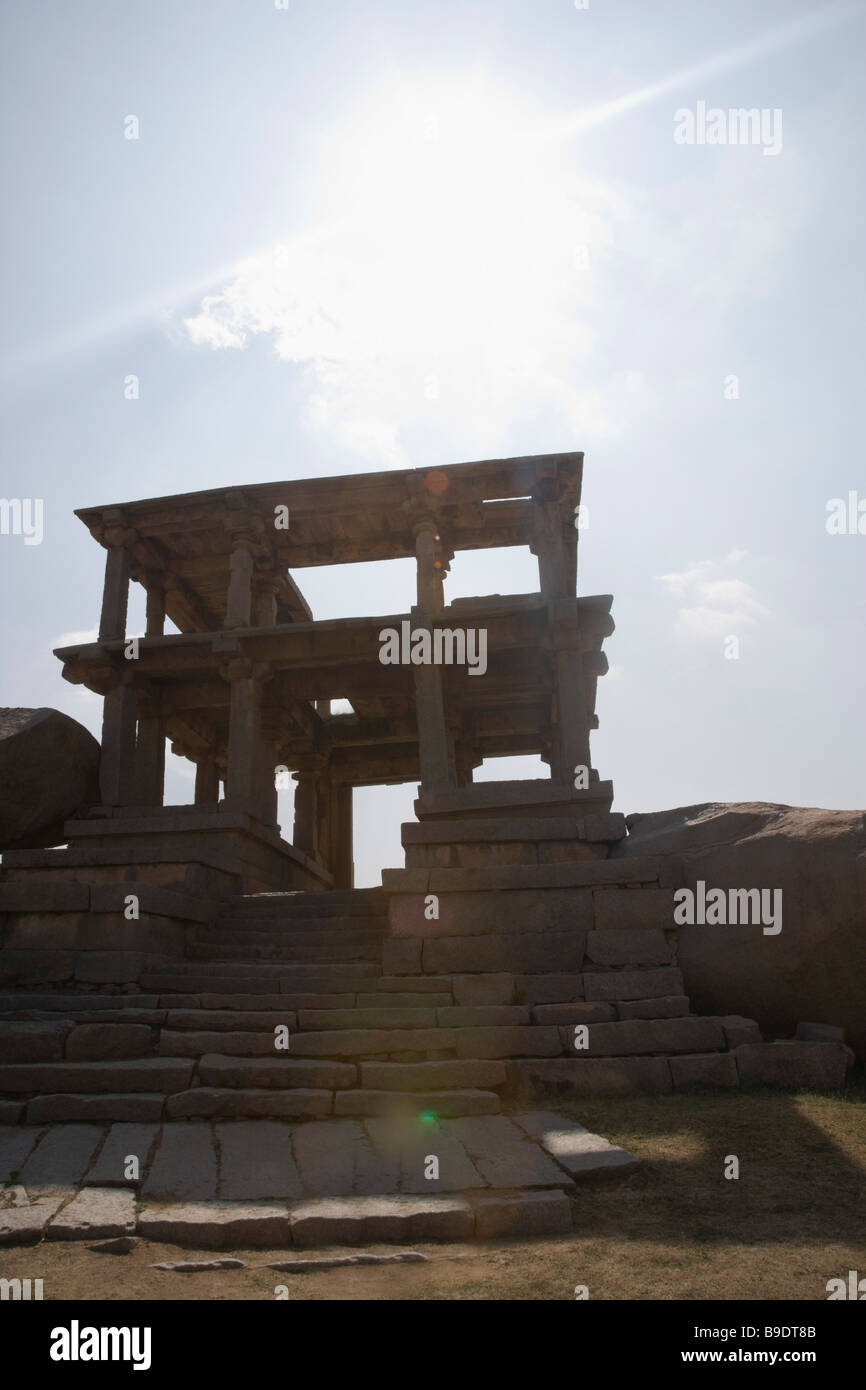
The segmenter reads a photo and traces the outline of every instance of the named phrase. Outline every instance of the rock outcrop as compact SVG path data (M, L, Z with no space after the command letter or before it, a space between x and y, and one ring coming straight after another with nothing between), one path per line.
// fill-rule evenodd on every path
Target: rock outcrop
M861 1058L866 1057L866 814L761 803L705 804L627 817L629 837L613 850L615 856L669 855L670 881L694 887L699 879L709 888L782 889L782 929L775 935L765 934L761 925L684 925L678 932L678 961L693 1008L700 1013L740 1013L757 1020L766 1034L793 1035L801 1020L843 1026L847 1041Z
M47 847L63 842L63 822L81 808L98 801L99 744L85 727L55 709L0 708L0 850Z

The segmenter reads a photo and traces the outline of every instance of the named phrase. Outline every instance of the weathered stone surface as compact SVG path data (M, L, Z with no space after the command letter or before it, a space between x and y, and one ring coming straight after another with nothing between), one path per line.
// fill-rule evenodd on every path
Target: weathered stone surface
M157 1263L149 1266L153 1269L164 1272L197 1273L219 1270L233 1270L247 1268L246 1263L240 1259L228 1258L205 1261L181 1261Z
M344 1028L412 1028L435 1027L437 1023L436 1011L431 1007L419 1007L417 1003L407 1008L392 1007L371 1009L352 1008L320 1011L301 1010L298 1015L298 1026L301 1031L318 1030L338 1030Z
M105 1239L132 1235L135 1228L135 1192L112 1188L84 1187L50 1222L45 1233L48 1239L75 1240L101 1238Z
M621 970L599 973L588 972L584 975L585 997L589 1000L624 1000L679 995L683 994L683 981L679 969L667 968L653 969L649 968L644 970Z
M458 1005L472 1006L510 1004L514 998L514 977L509 973L494 973L496 974L455 975L452 980L452 987L454 999Z
M744 1043L761 1043L762 1039L760 1030L756 1021L735 1015L729 1015L721 1018L721 1022L724 1030L727 1046L731 1050Z
M456 1045L456 1030L440 1028L401 1030L350 1029L297 1034L292 1036L291 1047L293 1055L298 1057L327 1056L372 1056L408 1050L424 1052L428 1049L452 1047Z
M423 967L426 973L471 972L491 972L528 973L554 970L562 972L579 971L584 959L585 932L535 932L528 931L509 935L454 936L423 940Z
M198 1117L242 1118L259 1116L280 1117L319 1116L331 1113L334 1095L330 1090L312 1089L298 1087L291 1090L236 1088L221 1089L202 1086L169 1097L166 1102L166 1116L171 1119Z
M384 940L382 948L382 968L386 975L397 975L410 974L420 971L421 965L421 954L422 944L419 939Z
M553 1235L569 1233L573 1230L570 1204L564 1192L553 1190L537 1192L531 1191L513 1195L480 1195L475 1202L476 1236L481 1239L506 1237Z
M123 1122L138 1123L157 1122L161 1119L166 1095L130 1092L123 1094L98 1093L48 1095L31 1099L27 1106L27 1118L30 1123L51 1123L75 1121L91 1122Z
M68 1190L38 1197L25 1205L7 1206L0 1206L0 1246L35 1244L41 1237L48 1222L72 1193Z
M0 1055L4 1062L33 1062L57 1060L62 1058L65 1038L71 1027L70 1022L38 1022L16 1021L12 1022L0 1022Z
M9 1182L13 1174L19 1170L35 1147L37 1142L45 1132L41 1127L10 1127L0 1131L0 1185ZM504 1067L502 1078L504 1082Z
M176 1201L193 1200L207 1200L216 1197L217 1171L217 1158L211 1125L199 1123L165 1124L162 1129L158 1145L141 1189L143 1198L149 1202L162 1199Z
M605 1058L576 1058L527 1059L506 1062L509 1092L524 1100L549 1095L567 1098L584 1095L619 1096L665 1093L672 1091L669 1063L666 1058L631 1057Z
M197 1032L191 1031L170 1031L165 1029L160 1033L159 1046L159 1055L166 1058L199 1057L206 1053L232 1054L241 1057L274 1057L276 1053L275 1046L275 1036L274 1032L220 1031Z
M355 1089L336 1093L334 1097L334 1114L344 1116L374 1116L405 1112L417 1115L422 1112L434 1114L441 1117L496 1114L500 1109L499 1097L493 1092L467 1088L449 1092L401 1093L393 1090L371 1090Z
M264 1058L242 1058L209 1054L202 1057L198 1075L202 1087L240 1087L258 1089L271 1087L284 1090L294 1087L332 1090L348 1088L357 1081L357 1068L355 1064L315 1058L307 1060L284 1056Z
M359 1010L372 1009L417 1009L421 1007L431 1010L441 1007L445 1007L453 1003L453 998L450 992L431 993L409 992L407 987L407 992L358 993L355 1001ZM319 1008L324 1006L308 1006ZM351 1007L351 1003L344 1006Z
M437 1021L441 1026L462 1027L474 1027L530 1024L530 1011L528 1007L515 1005L491 1005L463 1006L444 1007L437 1011Z
M845 1033L843 1028L828 1024L809 1022L799 1022L795 1034L796 1039L803 1041L836 1042L845 1043ZM743 1039L740 1041L751 1041L760 1039Z
M266 1267L282 1272L295 1273L306 1273L345 1267L401 1263L412 1263L429 1262L430 1257L420 1252L408 1251L385 1254L363 1254L323 1257L307 1257L302 1259L271 1261L266 1263Z
M406 1065L389 1062L365 1062L361 1064L361 1084L365 1089L408 1091L431 1090L449 1090L459 1087L486 1089L505 1084L506 1072L503 1062L493 1060L442 1060Z
M286 1124L263 1120L252 1122L221 1123L214 1126L220 1158L220 1178L218 1194L221 1200L244 1201L298 1198L305 1194L292 1153L291 1130Z
M149 1055L153 1049L153 1034L149 1027L133 1023L128 1024L87 1023L75 1026L66 1041L66 1058L75 1061L90 1061L140 1058Z
M798 1089L830 1090L841 1089L844 1085L847 1070L853 1058L852 1050L837 1042L813 1042L792 1041L786 1042L739 1045L733 1052L742 1084L776 1086Z
M207 1201L182 1203L148 1204L138 1217L137 1232L146 1239L189 1247L215 1249L244 1248L268 1249L288 1245L289 1229L284 1204L253 1204Z
M98 800L99 745L90 732L75 720L54 709L43 707L38 709L4 708L0 713L0 850L54 845L63 842L63 822L82 807Z
M790 1034L803 1018L828 1018L843 1029L858 1055L866 1057L866 933L863 929L863 904L866 899L866 826L862 812L790 807L759 802L738 804L704 804L654 814L629 817L630 836L614 851L618 855L657 853L662 863L682 859L685 871L684 883L692 889L700 878L709 887L782 889L782 931L766 936L761 925L682 926L678 935L678 954L694 1009L701 1013L734 1011L756 1020L764 1032Z
M474 1232L474 1214L469 1202L459 1197L382 1196L335 1198L301 1204L290 1208L289 1217L293 1243L300 1247L334 1244L355 1244L376 1241L446 1240L455 1241L471 1238Z
M67 1125L47 1132L20 1169L20 1180L30 1196L76 1187L81 1181L103 1137L103 1129L94 1125Z
M691 1018L675 1019L637 1020L589 1025L588 1031L589 1045L585 1052L588 1057L636 1055L705 1051L723 1047L725 1039L721 1023L718 1019ZM567 1030L563 1030L565 1044L573 1045Z
M559 1030L553 1027L521 1026L496 1027L462 1028L455 1031L458 1058L497 1058L513 1056L539 1056L550 1057L562 1054L563 1046Z
M165 1027L173 1032L188 1030L196 1032L219 1031L233 1031L274 1034L275 1028L286 1026L293 1032L297 1026L296 1012L287 1007L282 1010L266 1009L259 1010L234 1008L212 1009L208 1007L185 1009L170 1009L165 1020ZM330 1003L320 1006L314 1002L307 1007L331 1007ZM314 1001L318 997L310 996Z
M447 1134L461 1143L484 1179L491 1187L508 1189L528 1187L561 1186L563 1181L562 1171L541 1148L507 1117L500 1115L452 1120L447 1125Z
M89 1244L87 1248L96 1252L114 1255L130 1255L139 1243L135 1236L123 1236Z
M584 998L584 980L582 974L539 973L515 977L515 998L519 1003L542 1004L566 1002L570 1003Z
M531 1137L536 1140L574 1182L583 1184L623 1177L640 1169L640 1159L598 1135L591 1133L582 1126L550 1112L531 1112L514 1117L514 1122Z
M0 1100L0 1125L18 1125L23 1121L25 1114L25 1105L22 1103L3 1100Z
M735 1088L739 1085L739 1077L735 1056L731 1052L674 1057L670 1058L671 1073L675 1091L694 1087Z
M613 1021L616 1017L616 1009L614 1005L602 1002L575 1001L562 1003L542 1004L534 1006L531 1011L533 1024L577 1024Z
M587 961L597 965L619 966L632 965L661 965L669 963L673 957L673 952L662 931L648 928L623 928L615 930L601 930L588 932L586 950Z
M180 1059L146 1058L117 1062L66 1062L61 1065L43 1063L0 1066L0 1088L9 1092L30 1093L49 1092L58 1094L72 1092L131 1091L172 1092L190 1084L194 1063Z
M688 998L682 995L639 1000L621 1001L616 1006L618 1015L621 1020L687 1017L690 1011Z
M593 903L595 927L600 930L668 929L675 926L673 893L671 889L650 887L623 889L596 888L593 893ZM617 851L623 851L621 844Z
M129 1157L138 1159L140 1177L147 1171L147 1160L159 1132L157 1124L116 1123L111 1126L106 1139L95 1161L88 1170L84 1180L87 1185L99 1187L133 1187L138 1184L124 1175Z

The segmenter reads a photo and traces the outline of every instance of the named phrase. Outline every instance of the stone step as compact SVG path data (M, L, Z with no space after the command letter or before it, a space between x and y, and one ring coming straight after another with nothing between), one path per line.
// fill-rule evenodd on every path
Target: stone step
M332 932L380 935L388 931L388 919L386 915L376 916L360 916L264 917L258 914L247 916L234 916L222 914L212 924L199 926L196 930L196 936L226 933L246 939L260 936L264 938L277 938L289 935L316 940Z
M340 1090L354 1086L359 1078L357 1068L354 1064L323 1059L306 1060L289 1057L245 1057L215 1053L203 1054L198 1070L198 1078L204 1088L280 1089L285 1090L301 1088Z
M266 981L275 977L282 979L293 975L300 979L326 977L353 982L377 976L382 972L374 963L358 962L342 963L338 961L313 964L282 965L276 968L271 964L237 960L221 962L200 962L178 961L165 965L161 970L152 972L149 978L158 978L162 976L185 977L192 983L201 978L218 978L247 977Z
M0 1093L40 1095L68 1092L124 1092L137 1091L167 1093L183 1089L190 1084L194 1068L193 1061L177 1058L157 1057L131 1060L83 1062L73 1061L0 1065Z
M332 1116L334 1093L328 1089L296 1087L289 1089L256 1089L236 1087L218 1088L199 1086L167 1097L165 1112L167 1119L185 1119L219 1117L226 1118L302 1118Z
M302 1032L322 1030L359 1029L404 1029L437 1027L437 1010L433 1008L410 1006L406 1007L363 1008L357 1007L333 1010L301 1010L298 1016L298 1029Z
M361 944L378 945L387 930L387 924L379 931L369 930L337 929L328 923L327 929L316 931L275 930L270 931L218 928L201 928L196 931L193 938L196 944L216 946L235 946L243 950L255 946L274 946L307 948L339 946L343 944Z
M362 1088L372 1091L393 1091L407 1092L470 1089L494 1089L505 1084L507 1077L505 1063L495 1060L460 1059L418 1063L362 1062L360 1068Z
M352 1006L358 996L353 991L329 993L276 993L246 994L240 991L236 993L209 993L169 994L159 996L161 1005L171 1011L196 1014L200 1011L232 1015L245 1012L254 1013L281 1012L285 1010L343 1008Z
M0 994L0 1013L29 1009L44 1011L75 1011L113 1009L122 1007L151 1009L158 1007L159 999L157 994L136 995L132 994L117 995L107 994L32 993L22 992Z
M388 894L381 888L308 892L266 893L248 895L239 895L229 899L224 915L233 917L294 916L305 918L382 915L387 914Z
M166 1101L166 1094L144 1091L114 1092L66 1092L42 1095L28 1100L26 1111L28 1124L62 1124L112 1122L142 1124L155 1124L162 1120Z
M273 1057L277 1054L275 1046L275 1035L273 1031L173 1031L164 1028L160 1034L158 1052L162 1058L201 1058L204 1054L218 1051L244 1057Z
M186 959L191 961L257 963L271 962L295 965L326 965L351 962L378 962L380 957L379 944L346 942L341 944L308 946L225 946L196 943L189 943L186 948Z
M334 1094L334 1114L338 1116L373 1116L410 1114L427 1116L431 1119L500 1114L501 1106L499 1096L493 1092L468 1088L464 1090L427 1092L402 1092L391 1090L375 1090L355 1089L338 1092Z

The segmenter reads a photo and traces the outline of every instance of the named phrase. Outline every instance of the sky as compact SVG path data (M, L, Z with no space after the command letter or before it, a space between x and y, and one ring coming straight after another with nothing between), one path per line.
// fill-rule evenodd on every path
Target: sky
M72 509L221 486L573 450L586 453L578 592L614 594L609 674L599 683L592 761L627 814L709 801L762 801L846 809L862 807L866 535L862 374L866 5L851 2L571 0L152 0L135 6L108 0L6 2L1 8L0 104L2 188L0 371L2 498L42 503L42 540L29 545L8 514L0 539L2 704L58 707L99 733L100 700L63 680L52 648L97 624L104 556ZM294 572L317 618L393 612L413 602L413 565L397 562ZM399 822L412 818L413 786L356 791L356 882L365 886L402 861ZM538 565L526 550L459 555L445 596L535 591ZM170 756L165 799L191 801L191 766ZM475 776L538 775L539 764L528 759L486 764ZM143 629L143 594L133 585L129 634ZM836 498L846 505L845 535L827 531ZM748 130L727 114L742 108L763 114ZM283 830L290 830L289 793L280 793Z

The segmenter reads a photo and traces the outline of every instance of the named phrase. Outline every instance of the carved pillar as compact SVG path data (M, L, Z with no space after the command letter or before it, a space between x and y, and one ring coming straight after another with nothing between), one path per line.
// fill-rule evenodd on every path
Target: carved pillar
M281 582L281 576L272 572L267 572L256 578L254 614L255 625L261 627L271 627L277 625L277 595Z
M103 540L108 545L99 629L99 641L123 640L126 635L126 629L131 560L128 543L136 534L123 525L121 520L110 520L103 529Z
M166 612L166 577L164 571L147 571L145 576L146 598L146 626L145 637L152 637L164 635Z
M231 545L229 566L230 570L224 628L248 627L251 625L253 575L255 563L255 544L251 535L245 532L233 534Z
M454 785L453 751L445 717L441 667L433 664L413 667L416 713L418 731L421 784L424 791L442 790ZM410 613L413 630L423 627L431 630L431 619L441 613L444 607L443 578L444 565L441 556L441 544L435 520L427 516L415 523L418 604Z
M555 695L555 725L551 751L551 772L553 780L573 787L575 766L590 766L589 729L583 662L576 617L576 606L573 602L563 606L550 605L548 610L553 648Z
M219 768L214 758L203 757L199 760L196 766L195 791L195 805L212 805L218 803L219 797Z
M107 806L124 806L133 804L135 797L136 771L136 731L137 693L131 683L132 672L117 673L116 682L104 697L99 779L101 803Z
M165 756L166 740L166 722L159 709L158 694L154 692L143 698L139 712L136 746L136 801L143 806L162 806L164 797Z
M231 685L227 767L226 803L229 807L256 816L261 815L261 677L263 673L248 660L236 659L224 663L223 674Z

